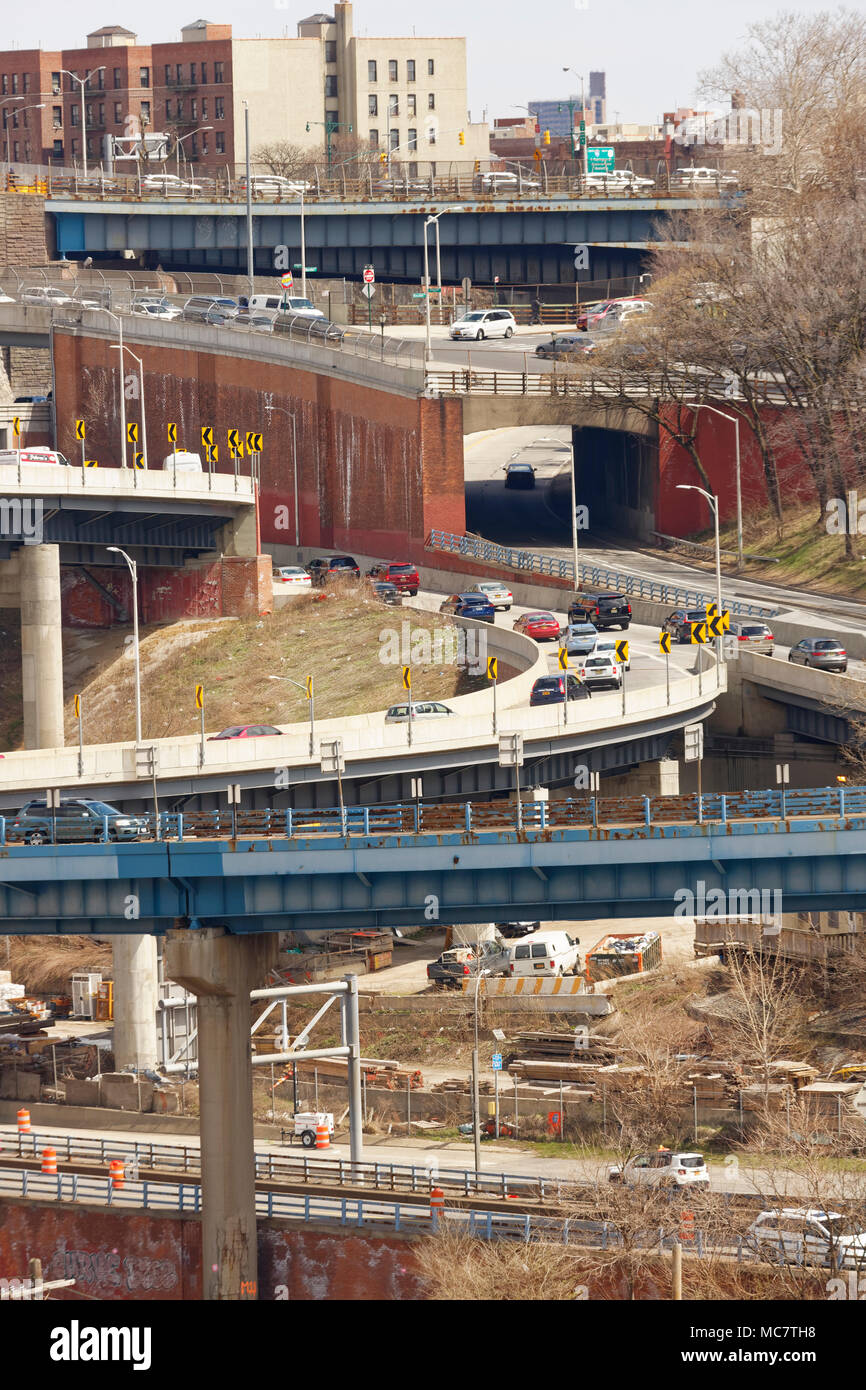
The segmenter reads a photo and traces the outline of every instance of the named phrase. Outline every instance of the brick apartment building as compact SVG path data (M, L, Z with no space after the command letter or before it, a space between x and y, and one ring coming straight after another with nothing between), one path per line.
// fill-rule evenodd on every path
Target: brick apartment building
M425 171L432 165L489 157L488 126L469 122L467 110L466 41L461 38L355 38L351 3L336 3L333 15L315 14L298 23L296 38L234 39L231 26L198 19L182 28L180 43L141 44L136 33L115 24L88 33L86 47L56 51L17 49L0 53L0 105L4 142L2 157L13 163L72 165L82 161L86 139L88 164L97 165L103 158L106 136L135 135L138 126L180 140L184 158L200 170L234 169L244 159L244 98L249 102L252 149L283 140L310 149L324 145L326 123L343 136L349 133ZM66 73L83 78L90 72L82 114L81 86Z

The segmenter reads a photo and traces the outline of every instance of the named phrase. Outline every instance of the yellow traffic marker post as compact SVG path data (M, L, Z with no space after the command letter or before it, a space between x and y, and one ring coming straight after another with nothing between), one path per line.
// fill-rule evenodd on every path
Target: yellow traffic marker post
M84 467L85 457L85 446L86 424L84 419L75 419L76 439L81 442L81 466Z
M199 766L203 767L205 759L205 733L204 710L204 690L202 684L196 684L195 689L195 706L200 712L200 743Z
M169 443L176 447L177 441L177 424L173 422L169 422L167 425L167 438Z
M492 732L495 736L497 731L497 692L498 670L498 661L496 657L489 657L487 661L487 679L492 682L493 692L493 709Z
M411 667L407 665L402 667L402 683L403 689L409 693L407 726L408 730L408 742L411 746L412 740L412 730L413 708L411 692Z
M701 623L692 623L690 626L690 636L691 644L702 646L708 641L708 637L707 622ZM697 657L699 686L699 697L702 693L702 653L699 652Z
M567 647L560 646L558 650L558 664L559 668L564 674L562 678L564 683L564 724L568 725L568 671L569 663Z
M78 738L79 744L78 767L78 775L81 779L84 775L83 756L83 730L81 700L80 694L75 694L73 704L74 712L78 725Z
M659 647L660 651L665 657L666 681L666 704L670 705L670 687L669 664L669 657L671 649L671 637L669 633L664 631L660 631L659 636Z
M314 744L315 740L314 719L314 680L311 674L306 679L305 688L309 706L310 722L310 757L314 757Z
M629 657L629 645L628 640L619 640L615 642L615 655L621 666L620 674L621 678L622 706L622 714L625 715L626 709L626 674L625 665L628 661Z

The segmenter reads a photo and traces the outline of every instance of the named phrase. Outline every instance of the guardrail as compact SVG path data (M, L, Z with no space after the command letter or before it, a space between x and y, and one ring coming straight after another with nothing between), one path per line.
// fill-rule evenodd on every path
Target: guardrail
M197 501L207 496L209 500L235 503L254 502L259 476L240 474L236 458L233 473L216 471L211 463L200 473L174 468L124 468L116 465L87 467L71 461L64 465L19 462L15 466L0 466L0 485L10 494L15 487L30 496L80 496L83 490L116 497L138 489L153 499L167 498Z
M552 371L525 372L437 367L426 372L426 389L429 394L462 396L475 395L547 397L557 399L587 399L597 404L623 406L630 400L667 395L671 387L668 379L646 375L630 386L625 375L617 389L600 385L589 376L557 369L555 360ZM786 405L791 403L790 393L777 383L753 377L750 383L753 396L765 404ZM730 382L721 377L701 384L702 393L717 388L718 396L727 395L729 399L743 400L738 388L729 396ZM688 378L684 375L681 380L687 385ZM582 359L591 363L593 358Z
M138 822L138 832L125 829L119 836L121 842L204 839L236 840L249 837L287 840L332 837L451 835L470 837L492 833L540 833L578 828L594 830L616 827L629 832L630 837L649 836L667 826L758 825L765 830L768 822L829 818L837 824L848 818L866 816L866 786L793 790L782 788L731 794L709 793L676 796L607 798L594 796L574 800L526 801L513 807L496 803L396 803L388 806L336 807L311 810L273 809L149 813L121 818ZM49 812L41 812L27 825L16 826L12 818L0 816L0 846L117 842L119 833L108 816L102 816L101 828L89 834L61 829L55 834Z
M433 528L425 543L425 548L449 553L514 570L553 577L574 583L574 568L572 558L522 550L473 536L461 536ZM701 607L715 601L715 596L608 569L598 564L578 564L578 580L583 589L609 589L629 596L670 605L674 608ZM732 614L765 618L776 617L777 610L725 598L724 604Z

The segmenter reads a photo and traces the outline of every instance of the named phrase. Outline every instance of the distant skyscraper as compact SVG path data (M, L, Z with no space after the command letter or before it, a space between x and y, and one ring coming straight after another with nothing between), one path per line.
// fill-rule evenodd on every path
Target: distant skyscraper
M588 104L592 114L593 124L606 124L606 72L591 71L589 75L590 83Z

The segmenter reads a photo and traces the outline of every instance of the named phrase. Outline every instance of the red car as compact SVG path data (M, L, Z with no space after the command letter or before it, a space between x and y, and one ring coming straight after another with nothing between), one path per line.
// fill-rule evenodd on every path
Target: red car
M282 731L274 726L258 724L260 725L232 726L228 727L216 735L209 736L209 741L223 740L241 738L251 738L265 736L282 735Z
M401 592L407 593L411 596L416 596L420 587L420 578L416 565L406 562L399 563L384 563L373 566L368 572L369 577L381 582L390 582Z
M514 622L513 629L531 637L536 640L553 640L558 641L560 636L560 625L558 620L552 613L544 611L535 611L524 614Z

